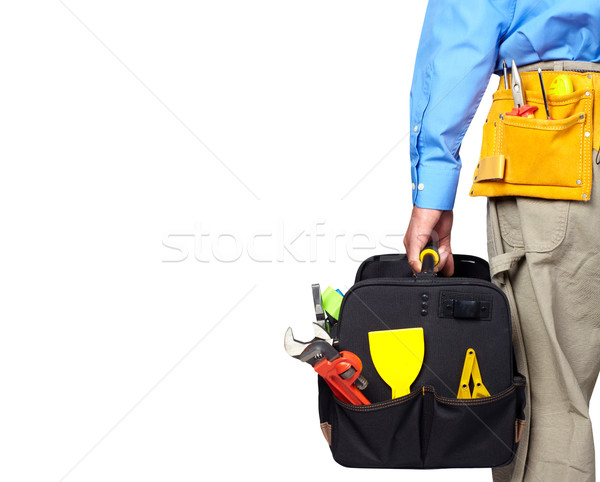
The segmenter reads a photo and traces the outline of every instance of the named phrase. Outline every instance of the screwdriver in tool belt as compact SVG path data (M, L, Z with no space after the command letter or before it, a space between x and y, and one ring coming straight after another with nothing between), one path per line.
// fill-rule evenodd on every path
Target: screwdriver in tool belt
M542 69L538 67L538 73L540 81L542 94L543 96L544 103L547 117L547 120L553 120L551 116L550 116L548 104L544 85L542 73Z

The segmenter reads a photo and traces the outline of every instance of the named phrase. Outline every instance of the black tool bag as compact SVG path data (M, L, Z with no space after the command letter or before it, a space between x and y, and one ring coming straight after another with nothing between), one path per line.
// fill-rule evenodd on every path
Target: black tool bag
M319 405L321 426L330 446L334 459L343 466L371 468L411 468L496 467L508 464L513 459L524 423L525 378L517 372L511 343L511 322L508 302L502 291L490 282L488 262L473 256L455 255L455 276L447 277L422 274L414 276L404 255L384 255L368 258L359 268L355 283L344 296L338 321L331 331L339 350L348 350L358 355L363 365L363 375L370 382L363 392L372 404L359 406L345 403L336 398L323 380L319 378ZM423 366L407 395L392 400L390 387L381 379L371 360L368 331L423 327L425 351ZM490 397L457 399L466 352L470 348L475 350L482 379Z

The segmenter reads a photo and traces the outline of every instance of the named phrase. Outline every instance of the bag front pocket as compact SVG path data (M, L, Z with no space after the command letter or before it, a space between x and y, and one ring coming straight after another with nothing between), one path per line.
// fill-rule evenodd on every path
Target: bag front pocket
M340 401L331 396L327 418L331 422L326 423L331 431L331 450L335 461L346 467L367 468L415 468L496 467L508 464L513 459L524 417L524 392L525 382L523 378L496 395L477 399L460 399L439 397L431 386L422 387L401 398L364 406L355 406Z
M501 393L489 397L477 399L455 399L439 397L434 393L427 395L432 398L431 419L431 427L424 464L426 468L465 467L495 467L508 464L512 459L515 451L516 441L515 433L517 416L521 397L519 391L524 387L517 385L513 385Z
M332 406L333 411L331 448L334 459L343 466L369 468L422 468L421 446L422 390L417 390L403 397L370 405L360 406L349 405L336 399Z

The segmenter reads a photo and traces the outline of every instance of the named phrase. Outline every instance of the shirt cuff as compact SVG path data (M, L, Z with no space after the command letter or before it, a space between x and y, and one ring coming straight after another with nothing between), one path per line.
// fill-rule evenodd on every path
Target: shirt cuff
M440 210L452 210L454 205L458 184L460 172L460 168L452 169L446 169L437 167L433 168L419 164L417 167L413 166L411 168L413 204L420 208L424 208Z

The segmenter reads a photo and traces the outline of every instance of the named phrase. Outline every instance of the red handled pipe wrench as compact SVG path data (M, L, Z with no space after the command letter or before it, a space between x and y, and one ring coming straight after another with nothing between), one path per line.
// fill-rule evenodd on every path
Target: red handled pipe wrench
M314 369L327 383L336 397L345 402L357 405L370 405L369 401L361 392L367 385L367 381L360 374L362 370L362 363L356 355L347 351L338 352L332 345L333 341L327 332L317 324L313 323L315 338L308 342L301 342L294 339L292 329L288 328L285 334L284 344L288 355L310 364Z

